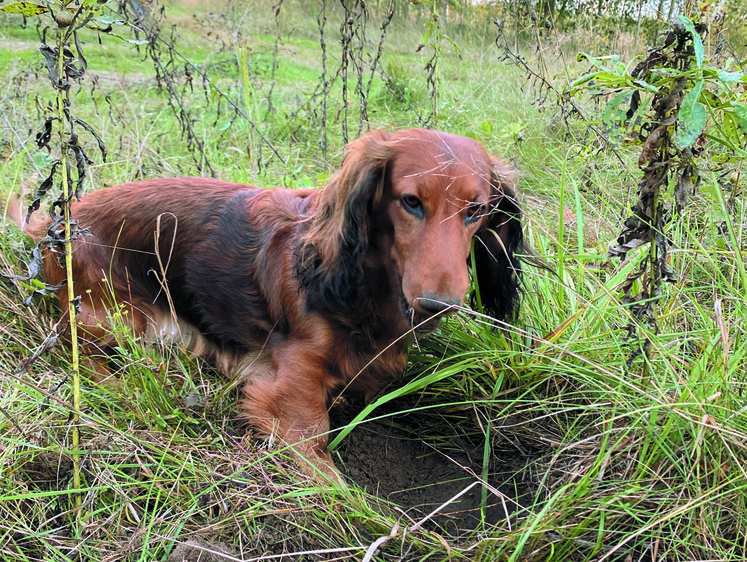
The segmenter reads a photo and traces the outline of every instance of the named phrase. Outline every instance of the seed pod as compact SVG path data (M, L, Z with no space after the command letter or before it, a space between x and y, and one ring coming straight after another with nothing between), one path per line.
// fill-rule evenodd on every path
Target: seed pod
M64 8L63 8L54 13L54 18L57 24L61 28L65 28L69 26L72 22L75 16L74 13Z

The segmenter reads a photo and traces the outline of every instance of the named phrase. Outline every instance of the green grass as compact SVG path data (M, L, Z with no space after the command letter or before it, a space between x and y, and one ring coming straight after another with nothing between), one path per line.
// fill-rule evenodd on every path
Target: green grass
M522 507L499 520L457 535L418 522L371 490L320 488L304 477L282 451L246 437L236 419L237 390L212 369L172 348L147 349L121 329L121 370L111 382L95 383L84 370L84 463L83 508L76 528L70 500L69 351L60 343L22 371L18 365L42 345L57 314L53 300L36 298L29 309L20 304L29 292L20 282L1 282L0 299L0 560L66 560L78 553L86 560L178 560L201 553L214 559L249 559L285 554L291 559L362 559L370 549L375 559L587 560L743 560L747 554L747 411L745 397L747 292L741 263L747 219L743 196L736 196L731 216L722 211L732 193L707 175L682 220L667 233L673 241L672 266L681 277L664 288L656 328L635 324L653 350L630 359L641 339L628 337L625 327L632 319L618 288L644 256L632 251L624 263L605 257L637 188L636 147L624 150L625 165L603 150L579 120L566 129L553 103L533 104L536 92L517 69L500 63L492 39L459 32L462 60L444 43L436 128L477 138L495 155L516 163L521 173L527 238L558 274L527 267L521 316L515 326L497 330L489 320L469 310L445 323L439 334L413 344L409 373L353 420L359 427L377 423L405 432L446 454L457 451L462 438L479 445L474 480L496 473L496 460L512 456L521 462L503 484L528 491ZM250 2L222 13L210 3L168 7L169 23L179 26L179 50L214 80L207 94L196 77L191 91L180 81L206 155L221 178L263 185L320 186L341 160L340 79L329 89L328 160L321 158L318 100L311 100L321 69L315 6L286 1L281 12L282 41L273 91L273 114L266 115L275 24L268 3ZM199 173L166 98L158 91L153 69L130 44L104 37L104 48L90 37L84 45L90 73L101 78L75 87L74 111L106 140L110 157L103 163L91 138L81 131L81 141L93 159L86 190L146 177ZM50 155L32 142L51 94L48 80L40 68L33 25L21 31L17 19L0 15L1 69L8 77L0 117L0 183L4 202L10 191L34 190L49 169ZM376 74L368 107L372 127L416 126L430 106L422 68L427 55L414 53L423 28L394 21L382 61L391 84ZM0 268L20 274L31 243L5 224L0 235ZM267 136L283 157L276 158L244 117L233 118L213 88L220 88ZM327 15L328 68L336 68L338 14ZM577 70L550 58L551 79L560 89ZM349 111L350 137L358 130L357 110ZM372 16L368 39L378 40L378 19ZM246 45L246 73L240 75L240 46ZM485 486L483 499L496 501Z

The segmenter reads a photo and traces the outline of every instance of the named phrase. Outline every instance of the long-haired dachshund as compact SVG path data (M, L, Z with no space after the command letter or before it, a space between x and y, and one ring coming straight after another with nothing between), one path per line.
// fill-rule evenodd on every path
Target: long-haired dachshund
M242 415L260 434L282 440L313 467L337 478L327 446L328 405L335 392L345 388L370 398L406 368L406 334L433 332L442 317L462 305L470 285L469 264L472 247L476 266L473 275L484 311L502 320L514 317L519 301L519 263L515 255L524 244L512 172L472 139L435 131L414 129L390 133L376 130L349 144L342 166L323 190L264 189L203 178L153 179L96 191L72 206L72 216L93 235L77 237L72 247L75 291L82 296L78 317L86 355L106 357L115 342L109 321L114 306L123 311L133 330L147 340L166 339L181 345L190 353L204 358L229 377L238 377L243 388ZM55 285L66 277L57 252L45 249L45 280ZM35 218L27 229L36 240L43 239L50 222ZM59 300L66 302L67 289L62 289Z

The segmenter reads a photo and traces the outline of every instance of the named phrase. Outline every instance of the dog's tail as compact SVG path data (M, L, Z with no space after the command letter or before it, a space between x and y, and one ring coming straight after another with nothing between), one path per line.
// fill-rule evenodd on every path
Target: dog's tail
M23 202L21 198L15 194L11 194L6 197L4 208L4 214L6 218L15 224L19 229L24 230L25 221L23 214Z
M0 213L0 215L4 214L6 218L12 222L23 232L28 236L37 241L42 238L48 221L37 212L28 217L26 213L27 209L22 196L12 193L5 199L4 213Z

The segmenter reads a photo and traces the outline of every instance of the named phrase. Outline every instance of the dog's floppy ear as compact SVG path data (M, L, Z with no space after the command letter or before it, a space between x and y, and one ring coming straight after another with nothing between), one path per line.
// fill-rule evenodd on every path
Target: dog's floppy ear
M299 264L299 276L308 293L307 302L311 308L324 309L337 309L354 304L362 278L361 259L367 248L373 212L382 195L387 163L392 158L393 150L387 142L389 135L385 131L376 130L348 144L341 169L331 178L321 195L319 204L307 233L303 236Z
M484 310L488 314L500 320L510 320L516 317L520 303L520 285L521 265L517 255L524 246L521 222L521 211L517 198L517 193L514 170L495 159L491 161L491 196L488 220L484 228L478 233L474 242L475 266L474 274L478 287L472 295L472 305L477 305L477 290Z

